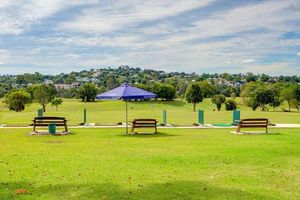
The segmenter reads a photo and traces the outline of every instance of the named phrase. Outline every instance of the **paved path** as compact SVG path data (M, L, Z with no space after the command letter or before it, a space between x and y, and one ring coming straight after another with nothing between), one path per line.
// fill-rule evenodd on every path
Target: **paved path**
M214 126L211 124L206 124L203 126L170 126L172 125L164 126L158 126L158 128L167 129L211 129L209 128L216 129L221 129L236 128L236 126ZM69 126L69 128L124 128L127 126L123 125L120 125L116 126ZM276 126L269 126L269 128L300 128L300 124L276 124ZM0 129L20 128L32 128L32 126L16 127L5 127L4 125L0 125ZM132 126L128 126L129 128Z

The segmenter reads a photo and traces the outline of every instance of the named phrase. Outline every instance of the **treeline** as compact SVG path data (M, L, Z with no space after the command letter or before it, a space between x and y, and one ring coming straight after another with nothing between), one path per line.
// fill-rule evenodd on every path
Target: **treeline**
M147 85L143 84L136 84L137 87L156 93L158 96L158 100L164 100L171 101L178 97L185 100L193 105L193 112L196 108L196 104L202 102L204 98L211 98L211 102L216 105L218 112L225 103L225 110L234 110L238 107L235 99L240 92L244 104L250 107L255 111L259 107L262 111L266 111L273 107L274 111L286 101L288 108L283 111L291 111L292 107L299 111L300 105L300 85L296 83L286 83L282 82L274 83L265 83L260 81L247 83L239 89L223 90L216 86L210 84L206 81L193 81L189 83L185 82L176 82L176 86L168 83L155 83ZM8 105L9 109L19 112L25 109L25 105L35 102L40 104L46 112L46 107L49 103L57 109L63 102L59 92L53 85L39 84L35 84L23 89L14 89L5 95L5 103ZM92 83L86 83L74 91L74 95L79 98L84 102L91 102L95 101L96 95L105 91L101 91Z
M46 106L50 103L58 109L58 106L62 104L63 102L62 98L59 98L59 93L53 85L49 84L48 85L44 84L37 84L21 89L13 89L3 97L5 97L4 103L8 104L9 109L18 112L24 111L26 105L33 103L33 102L38 103L42 106L44 112L46 112ZM98 90L94 84L90 83L87 83L82 86L76 90L76 97L80 98L84 102L90 102L95 101L96 95L98 94Z
M299 111L300 103L300 85L295 83L286 83L280 82L272 84L265 83L261 82L252 82L245 85L242 89L241 95L243 98L245 104L253 109L255 111L258 107L263 111L267 111L270 107L276 110L284 102L286 102L288 106L288 109L283 111L290 111L292 107Z
M210 85L214 85L217 93L221 93L228 97L234 92L238 97L240 94L240 86L250 82L278 83L276 82L288 83L300 83L300 76L269 76L265 74L259 74L257 75L252 73L240 74L230 74L226 73L216 74L209 74L205 73L201 74L178 72L167 72L156 70L136 68L132 68L128 66L121 66L117 68L109 68L85 70L79 72L63 73L55 75L44 75L37 72L32 74L27 73L18 75L4 75L0 76L0 98L13 89L25 88L31 85L40 84L55 84L53 85L65 84L70 86L63 89L58 89L58 96L65 98L76 98L79 87L87 83L93 83L99 91L105 91L118 86L125 82L135 85L145 85L153 87L156 83L172 85L176 90L175 94L176 98L182 98L189 83L193 81L199 82L203 81L207 81Z

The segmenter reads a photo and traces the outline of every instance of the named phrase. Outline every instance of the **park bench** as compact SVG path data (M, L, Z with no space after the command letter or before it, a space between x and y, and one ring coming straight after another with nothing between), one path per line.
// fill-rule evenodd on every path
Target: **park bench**
M264 118L252 118L248 119L241 119L238 124L238 126L236 132L239 133L240 133L241 128L264 128L266 129L266 133L268 133L268 123L269 123L268 119Z
M131 133L134 133L134 129L137 128L154 128L154 133L157 133L157 123L156 119L134 119L132 122Z
M57 126L63 126L65 130L63 131L68 132L67 121L64 117L35 117L33 121L33 131L36 132L36 127L48 127L50 123L51 124L53 123Z

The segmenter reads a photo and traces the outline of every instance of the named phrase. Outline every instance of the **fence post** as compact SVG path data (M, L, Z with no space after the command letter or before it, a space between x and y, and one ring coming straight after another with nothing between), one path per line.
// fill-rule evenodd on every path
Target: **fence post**
M167 123L167 114L166 110L163 110L163 123L166 127Z
M236 125L234 126L238 125L238 123L240 120L240 110L234 110L233 113L233 125Z
M84 126L88 125L87 124L87 115L86 108L84 108Z
M198 121L199 125L202 125L203 127L204 123L204 111L202 110L198 110Z

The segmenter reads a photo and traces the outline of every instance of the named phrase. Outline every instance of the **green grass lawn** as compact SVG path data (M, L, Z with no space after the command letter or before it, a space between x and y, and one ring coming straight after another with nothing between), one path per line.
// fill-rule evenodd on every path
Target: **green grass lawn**
M13 199L65 199L187 199L300 199L300 129L271 129L272 135L236 135L230 134L231 129L159 129L160 133L156 135L146 135L124 136L124 129L72 129L73 134L66 136L30 136L26 135L32 129L0 129L0 200ZM16 194L16 189L25 189L28 194Z
M125 121L125 103L121 101L105 101L90 103L83 103L76 99L65 99L63 104L57 112L55 108L48 105L45 115L50 116L61 116L66 117L71 125L77 125L83 122L83 109L86 108L88 116L88 122L92 123L96 123L100 125L110 125ZM191 125L197 121L197 112L192 112L192 105L180 100L169 102L164 101L134 102L129 103L129 120L133 120L135 118L155 118L162 122L162 111L167 109L167 123L175 125ZM25 111L18 113L13 111L9 111L5 104L0 101L0 124L17 125L28 125L37 114L37 110L41 106L37 104L33 104L27 107ZM260 117L269 118L274 123L300 123L300 112L295 111L291 112L272 111L264 112L258 110L254 112L249 108L240 103L239 104L239 108L241 111L241 118L256 117ZM214 111L215 107L210 101L210 99L205 99L204 102L198 105L198 109L204 109L205 113L205 123L232 123L232 111L225 111L224 108L220 112Z

